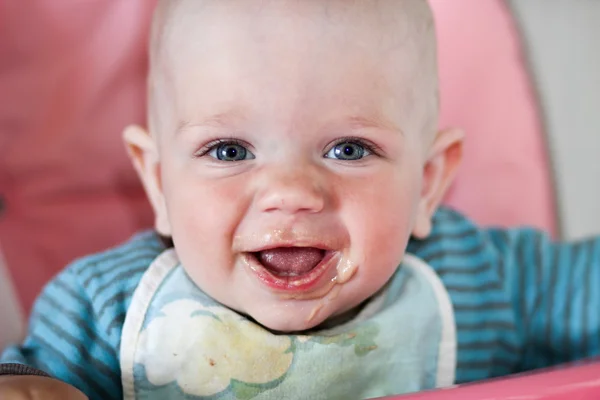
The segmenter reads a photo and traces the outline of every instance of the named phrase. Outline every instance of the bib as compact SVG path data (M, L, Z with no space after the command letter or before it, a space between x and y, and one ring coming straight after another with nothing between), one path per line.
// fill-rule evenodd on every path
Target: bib
M456 360L456 334L452 307L447 293L434 271L420 259L408 255L386 286L368 301L353 319L331 329L309 332L305 335L275 334L244 316L218 303L203 292L192 282L179 262L174 250L169 249L156 258L143 276L134 294L125 321L121 341L120 357L124 398L128 400L239 399L362 399L414 392L453 384Z

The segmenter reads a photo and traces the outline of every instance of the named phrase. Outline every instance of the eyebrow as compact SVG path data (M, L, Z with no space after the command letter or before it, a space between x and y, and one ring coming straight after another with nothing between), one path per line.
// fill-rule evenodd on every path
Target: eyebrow
M382 129L396 131L403 135L405 134L400 127L388 120L379 116L375 117L355 116L351 116L347 118L347 121L352 128L362 129L369 128Z
M218 128L230 125L234 122L244 118L244 114L238 110L228 110L228 111L217 113L201 119L200 121L194 122L187 120L180 120L177 125L176 133L179 134L188 130L192 128L199 127L214 127Z
M204 118L197 122L192 122L189 120L182 120L177 124L176 134L180 134L191 129L201 127L208 127L221 128L225 126L230 125L234 122L244 119L244 114L238 110L228 110L228 111L217 113ZM386 119L378 116L373 117L360 116L357 115L344 118L344 122L354 129L381 129L391 131L395 131L404 136L404 132L397 125Z

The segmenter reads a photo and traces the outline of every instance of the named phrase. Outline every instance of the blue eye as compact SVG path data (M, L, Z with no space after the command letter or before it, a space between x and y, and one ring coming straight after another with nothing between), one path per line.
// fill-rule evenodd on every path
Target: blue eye
M363 145L359 143L352 141L345 141L337 144L333 147L326 153L325 157L339 160L350 161L358 160L364 158L372 153Z
M221 161L231 162L240 161L256 158L254 156L247 148L240 144L231 142L224 142L219 144L212 147L208 153L208 155L212 157Z

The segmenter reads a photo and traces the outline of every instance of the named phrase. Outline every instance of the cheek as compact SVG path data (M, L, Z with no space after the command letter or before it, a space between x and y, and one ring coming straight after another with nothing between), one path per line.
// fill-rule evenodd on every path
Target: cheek
M408 167L402 172L392 170L372 178L356 187L354 191L346 197L343 214L352 239L353 256L360 263L367 267L362 272L374 278L388 279L402 259L406 245L414 224L414 216L416 212L419 200L420 180L418 174L408 172L416 170ZM377 277L372 276L377 273Z
M231 246L234 233L247 207L243 181L234 177L229 179L209 179L201 177L190 168L171 166L167 164L163 170L165 202L172 231L173 240L177 247L179 255L186 268L195 269L199 266L206 263L210 264L227 265L231 263ZM215 268L210 268L214 273L218 273Z

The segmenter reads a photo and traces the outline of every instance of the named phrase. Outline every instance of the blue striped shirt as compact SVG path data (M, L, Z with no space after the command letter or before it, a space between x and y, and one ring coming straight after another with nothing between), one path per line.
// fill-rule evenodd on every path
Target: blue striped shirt
M520 372L600 354L600 238L572 243L555 243L542 233L528 229L480 229L460 214L447 209L441 209L435 214L432 234L426 241L411 240L407 250L430 264L444 283L454 307L458 346L456 380L461 383ZM0 359L1 363L16 362L36 367L80 389L93 400L122 399L119 359L121 332L134 289L154 258L165 249L156 233L147 232L138 235L119 247L76 261L49 283L35 304L31 318L28 336L22 345L8 348Z

